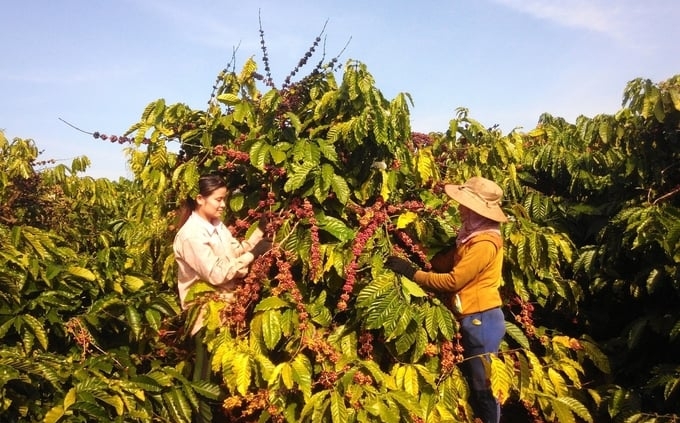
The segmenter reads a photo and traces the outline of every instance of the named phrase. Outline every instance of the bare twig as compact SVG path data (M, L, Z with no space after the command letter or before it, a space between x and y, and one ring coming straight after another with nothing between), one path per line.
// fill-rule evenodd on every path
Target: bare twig
M58 119L66 124L71 127L79 131L89 135L93 135L93 132L89 132L77 127L76 126L61 118L58 118Z
M665 200L670 197L680 192L680 185L676 187L676 188L669 192L661 196L654 200L654 201L650 204L655 205L660 202Z

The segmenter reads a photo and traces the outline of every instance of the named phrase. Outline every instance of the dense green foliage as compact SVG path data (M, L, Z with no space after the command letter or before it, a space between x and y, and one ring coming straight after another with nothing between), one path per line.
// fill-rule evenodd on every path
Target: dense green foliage
M384 256L397 252L421 264L454 239L459 222L455 207L442 192L443 183L481 174L497 181L506 190L504 208L512 220L503 227L506 250L503 293L508 332L500 354L491 363L493 389L502 401L507 421L614 422L678 421L680 417L680 284L680 76L657 84L635 79L625 89L621 112L568 122L545 114L532 131L503 133L473 120L466 109L458 110L445 133L411 133L407 93L386 100L362 62L320 62L305 76L293 81L318 44L318 39L300 64L278 88L271 78L265 49L265 76L254 60L220 72L206 111L154 100L124 137L133 141L129 149L133 179L114 181L77 176L89 163L81 157L69 167L39 161L33 140L7 140L1 133L0 218L0 415L3 421L83 422L87 421L188 422L198 413L224 415L227 421L346 422L471 422L466 386L455 364L462 359L456 323L441 302L408 280L383 269ZM177 202L193 192L200 174L222 173L231 188L227 221L236 235L245 236L261 214L269 215L276 248L256 261L232 305L221 302L205 284L192 291L197 306L182 313L175 292L175 266L171 250ZM215 375L212 381L192 381L193 345L185 331L200 306L207 308L207 342Z

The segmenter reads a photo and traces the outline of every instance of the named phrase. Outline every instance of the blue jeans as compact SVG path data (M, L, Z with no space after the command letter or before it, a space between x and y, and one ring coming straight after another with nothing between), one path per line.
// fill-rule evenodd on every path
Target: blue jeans
M476 417L480 418L485 423L498 423L500 419L500 405L491 391L489 375L482 360L490 361L489 354L497 353L505 333L505 324L503 312L499 307L482 312L468 315L460 319L460 331L462 336L461 340L464 351L463 355L466 359L461 365L461 369L467 381L471 391L469 401Z

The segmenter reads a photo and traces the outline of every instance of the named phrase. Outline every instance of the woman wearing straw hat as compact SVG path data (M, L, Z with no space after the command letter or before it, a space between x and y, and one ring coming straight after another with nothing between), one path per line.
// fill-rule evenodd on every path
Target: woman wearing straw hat
M456 247L432 259L432 271L428 272L416 268L410 261L394 256L388 257L385 267L414 281L425 288L441 294L459 322L465 360L460 366L471 389L470 404L477 417L485 423L498 423L500 418L500 405L490 389L490 382L483 360L489 360L489 354L497 353L505 331L504 315L500 307L502 303L499 291L502 277L503 252L500 223L508 221L500 206L503 191L495 182L482 177L472 177L462 185L450 184L445 185L445 192L457 202L462 224L456 240Z

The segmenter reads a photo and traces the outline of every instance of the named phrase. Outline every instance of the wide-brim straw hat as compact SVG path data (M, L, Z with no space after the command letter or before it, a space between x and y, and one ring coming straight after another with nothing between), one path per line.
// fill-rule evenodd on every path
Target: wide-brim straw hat
M500 205L503 193L502 189L494 182L485 178L476 176L470 178L463 185L451 184L446 184L444 188L447 195L462 205L482 216L497 222L507 222L508 218L501 209Z

